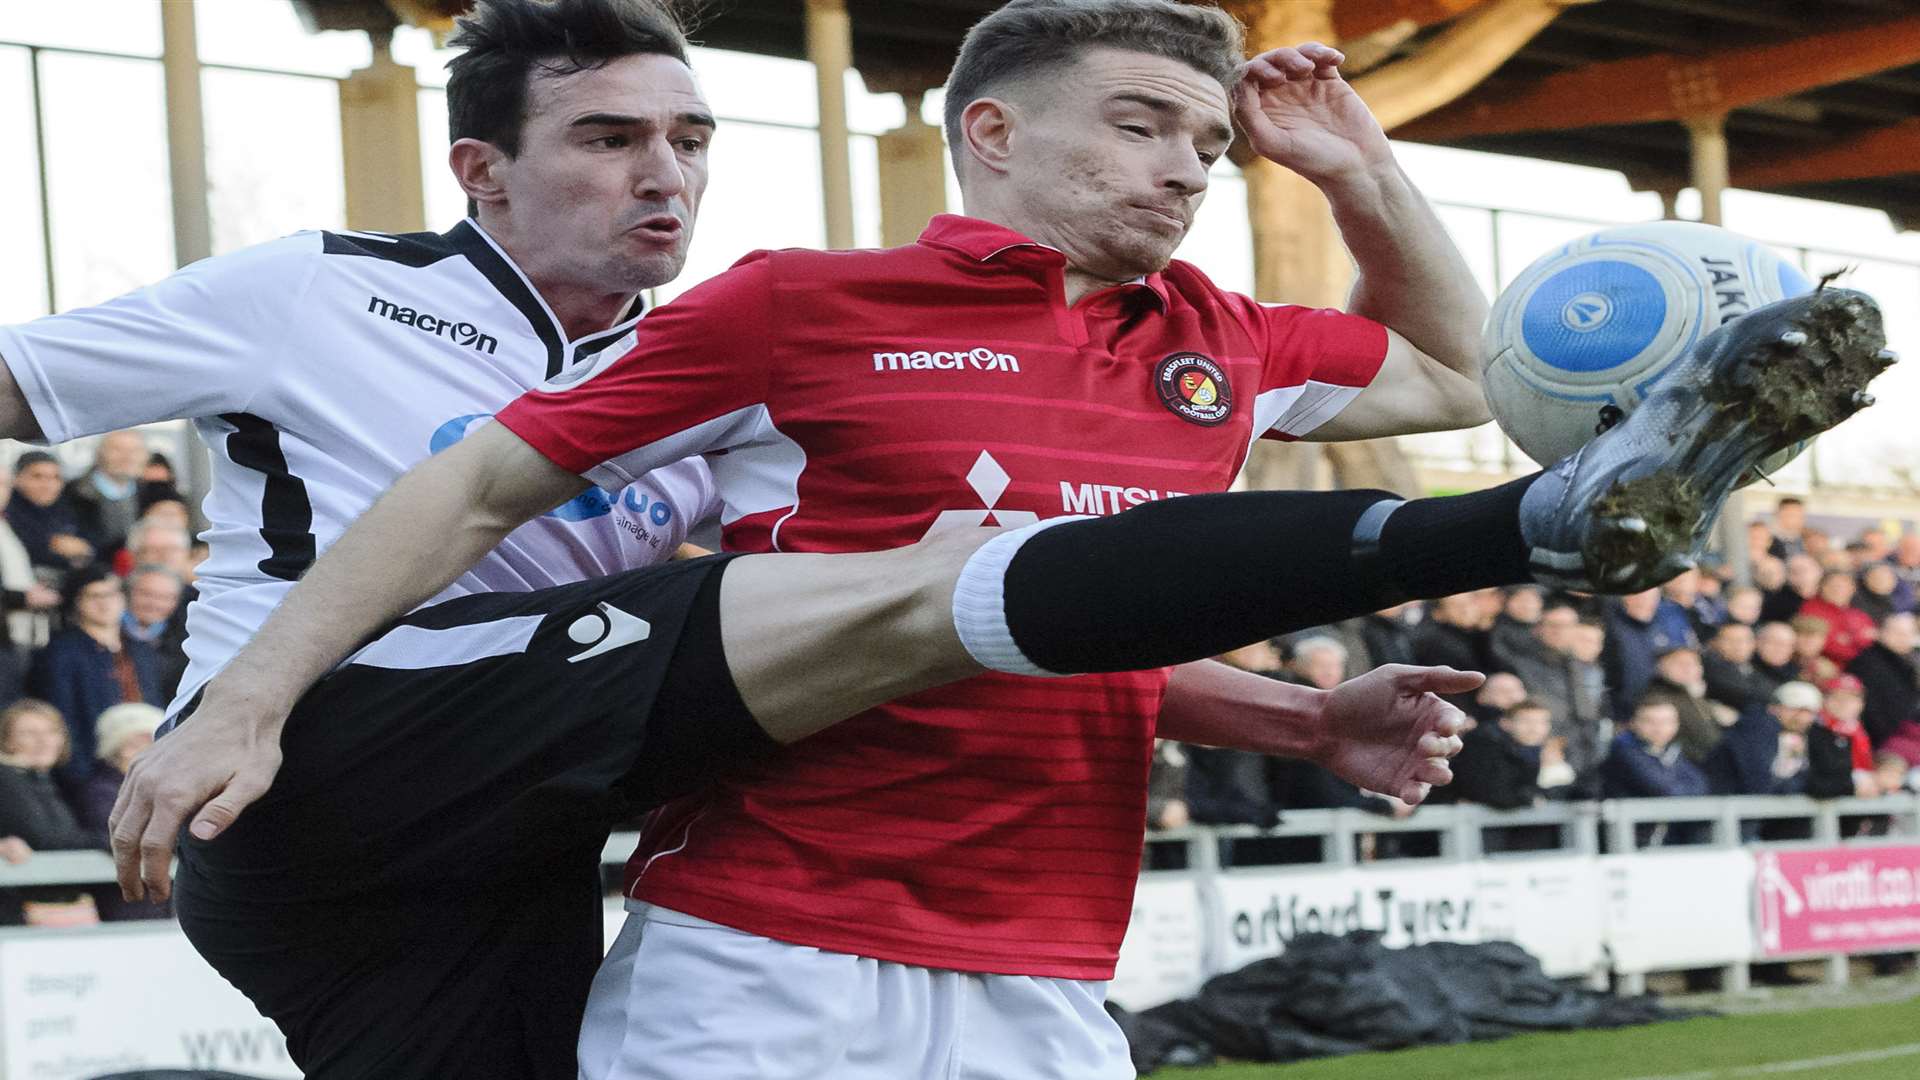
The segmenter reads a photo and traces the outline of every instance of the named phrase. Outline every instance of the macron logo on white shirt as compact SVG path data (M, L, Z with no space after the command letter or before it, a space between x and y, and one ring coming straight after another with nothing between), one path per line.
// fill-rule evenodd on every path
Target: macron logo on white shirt
M498 344L496 338L479 330L473 323L461 320L452 320L403 306L375 295L370 297L366 312L438 337L444 337L458 345L491 355L495 354Z

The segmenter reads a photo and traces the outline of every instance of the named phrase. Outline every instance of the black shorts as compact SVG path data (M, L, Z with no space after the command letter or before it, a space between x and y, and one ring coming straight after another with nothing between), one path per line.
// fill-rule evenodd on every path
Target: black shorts
M575 1042L587 992L602 951L601 849L615 817L692 790L722 768L767 754L774 746L743 705L724 661L719 634L719 584L728 558L714 556L536 592L467 596L416 612L389 628L311 690L290 715L282 736L283 764L271 790L217 840L204 844L183 834L175 891L179 923L197 949L286 1034L292 1057L309 1078L576 1077Z

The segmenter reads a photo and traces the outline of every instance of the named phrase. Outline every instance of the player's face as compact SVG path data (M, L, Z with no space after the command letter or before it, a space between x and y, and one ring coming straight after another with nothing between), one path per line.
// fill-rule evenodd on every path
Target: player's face
M1163 269L1187 234L1207 190L1209 167L1225 152L1232 136L1226 91L1211 77L1176 60L1115 49L1092 49L1071 66L1018 97L1016 119L1007 167L1020 207L1019 229L1065 252L1074 268L1104 281L1124 281Z
M620 58L598 69L561 76L531 76L520 154L495 172L505 190L512 229L524 242L515 254L530 277L543 286L630 294L671 281L684 265L698 208L708 181L709 148L714 132L711 112L689 68L670 56L637 55Z

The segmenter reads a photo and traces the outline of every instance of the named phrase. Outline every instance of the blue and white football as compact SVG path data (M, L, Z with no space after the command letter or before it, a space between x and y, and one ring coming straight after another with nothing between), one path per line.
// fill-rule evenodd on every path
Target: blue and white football
M1528 266L1495 300L1486 329L1484 385L1489 406L1500 426L1522 451L1544 467L1572 453L1621 416L1631 413L1664 369L1722 323L1777 300L1810 291L1814 285L1800 269L1760 243L1716 226L1684 221L1663 221L1604 229L1557 248ZM1769 472L1799 451L1798 446L1767 464Z

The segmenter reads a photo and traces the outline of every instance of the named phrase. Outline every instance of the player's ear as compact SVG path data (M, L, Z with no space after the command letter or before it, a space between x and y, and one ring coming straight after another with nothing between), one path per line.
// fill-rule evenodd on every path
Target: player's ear
M510 163L511 159L492 143L470 138L463 138L453 143L449 150L449 165L456 179L469 199L478 204L496 204L504 201L506 195L501 173L502 167Z
M963 112L960 127L964 146L973 160L996 174L1007 171L1012 149L1017 112L1009 102L993 98L980 98L970 103Z

